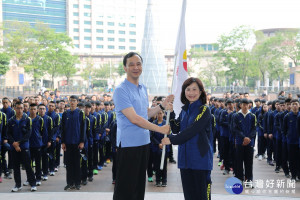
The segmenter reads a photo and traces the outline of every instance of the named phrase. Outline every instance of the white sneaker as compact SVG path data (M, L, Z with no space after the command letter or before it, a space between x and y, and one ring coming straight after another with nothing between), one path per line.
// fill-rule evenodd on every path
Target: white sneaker
M37 181L36 184L36 186L41 186L41 181Z
M267 159L267 155L265 153L263 156L263 159Z
M48 180L48 176L44 176L43 179L43 181L47 181Z
M30 182L26 181L24 183L23 181L23 186L28 186L30 184L28 183Z
M54 176L55 174L55 172L50 172L50 176Z
M258 160L261 161L262 161L262 155L259 155Z
M37 191L37 187L36 186L32 186L31 189L32 192Z
M54 172L58 172L58 168L56 168L55 167Z
M11 192L17 192L21 190L23 188L21 187L15 187L13 188L12 188Z

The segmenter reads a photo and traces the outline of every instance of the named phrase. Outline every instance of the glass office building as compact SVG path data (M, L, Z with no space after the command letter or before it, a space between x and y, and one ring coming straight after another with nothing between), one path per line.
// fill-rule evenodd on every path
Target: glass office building
M67 30L66 4L66 0L2 0L2 19L4 23L7 22L12 21L27 22L34 26L36 22L42 22L49 25L49 27L55 29L56 32L66 32Z

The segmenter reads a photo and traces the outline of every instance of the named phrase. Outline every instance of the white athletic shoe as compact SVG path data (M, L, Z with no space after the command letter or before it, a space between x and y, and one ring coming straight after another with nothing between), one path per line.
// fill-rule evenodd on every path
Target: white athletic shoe
M30 182L26 181L24 183L23 181L23 186L28 186L30 184L28 183Z
M11 192L17 192L21 190L23 188L21 187L15 187L13 188L12 188Z
M41 186L41 181L37 181L36 184L36 186Z
M31 188L31 192L37 191L37 187L36 186L32 186Z
M261 161L262 161L262 155L259 155L258 160Z

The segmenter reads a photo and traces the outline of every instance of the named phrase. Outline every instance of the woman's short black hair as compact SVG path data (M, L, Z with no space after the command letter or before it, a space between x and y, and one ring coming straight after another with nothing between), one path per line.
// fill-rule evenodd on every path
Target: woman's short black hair
M181 97L181 102L184 104L190 103L189 102L185 95L185 89L190 85L195 82L198 86L201 93L200 97L198 98L201 100L202 104L206 104L207 102L207 96L205 91L204 86L202 82L199 78L189 77L191 78L189 78L184 82L182 86Z
M129 52L131 53L126 54L123 59L123 64L126 68L127 60L127 59L132 57L136 55L140 58L142 63L143 63L143 59L142 58L138 53L134 52Z

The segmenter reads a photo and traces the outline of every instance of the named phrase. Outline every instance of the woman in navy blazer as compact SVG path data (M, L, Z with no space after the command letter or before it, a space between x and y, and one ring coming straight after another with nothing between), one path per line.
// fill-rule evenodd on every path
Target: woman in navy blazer
M210 109L206 104L206 93L202 82L197 78L191 77L183 83L181 95L181 101L184 105L178 118L175 120L175 113L171 111L170 120L170 124L173 132L178 134L163 139L161 143L165 145L172 144L179 145L178 152L178 168L180 169L184 196L186 200L206 200L211 198L210 186L211 182L210 174L213 167L213 138Z

